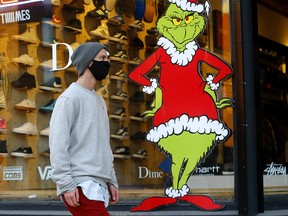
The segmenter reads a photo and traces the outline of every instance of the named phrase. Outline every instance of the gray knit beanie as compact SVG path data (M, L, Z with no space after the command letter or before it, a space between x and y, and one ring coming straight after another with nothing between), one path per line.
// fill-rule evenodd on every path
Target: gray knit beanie
M79 77L83 74L85 70L94 58L99 52L99 51L103 49L107 50L106 46L97 42L88 42L83 44L82 44L79 46L77 48L73 53L71 57L72 62L75 67L77 68L78 72L78 77Z

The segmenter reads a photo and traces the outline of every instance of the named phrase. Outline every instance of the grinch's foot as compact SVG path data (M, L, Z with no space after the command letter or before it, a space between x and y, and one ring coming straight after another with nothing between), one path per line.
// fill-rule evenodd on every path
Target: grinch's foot
M201 195L187 195L178 199L184 201L191 203L196 207L202 210L210 211L214 211L223 209L226 206L224 205L218 204L211 198L207 196Z
M174 198L164 197L151 197L144 200L137 206L131 209L132 212L139 211L149 211L154 210L159 208L164 207L170 206L175 204L179 201L178 200Z
M189 190L190 190L188 186L187 185L183 185L181 189L175 189L172 187L168 188L165 190L165 194L169 197L173 198L182 197L188 194Z

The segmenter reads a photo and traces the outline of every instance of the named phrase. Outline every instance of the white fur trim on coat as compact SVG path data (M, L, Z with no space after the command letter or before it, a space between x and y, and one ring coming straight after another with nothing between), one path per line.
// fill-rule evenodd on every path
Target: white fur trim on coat
M171 58L171 62L172 64L176 64L181 66L185 66L193 60L193 56L195 55L198 48L198 46L196 42L195 41L189 42L190 43L186 44L186 48L183 52L179 52L176 48L174 44L166 38L164 37L160 37L157 43L159 46L163 46L162 47Z
M150 79L151 85L149 86L144 86L142 90L144 93L151 94L155 92L155 90L158 86L158 84L157 79L153 78Z
M167 122L154 127L150 130L146 137L148 141L155 143L159 142L160 139L165 138L173 134L178 135L182 133L183 131L187 131L191 133L207 134L216 133L216 141L223 141L229 134L229 129L221 122L217 120L208 119L207 116L194 117L190 117L186 114L181 115L181 116L174 119L171 119Z
M189 2L186 0L169 0L169 2L176 4L178 7L185 11L191 11L200 13L203 12L204 8L204 6L203 5L198 3L198 4L193 3L195 2Z
M182 197L188 194L188 193L190 189L186 184L180 189L173 189L173 187L170 187L165 190L165 194L169 197L173 198Z
M220 85L219 83L213 83L214 76L212 75L208 75L208 78L207 76L206 80L212 91L213 90L214 91L218 89Z

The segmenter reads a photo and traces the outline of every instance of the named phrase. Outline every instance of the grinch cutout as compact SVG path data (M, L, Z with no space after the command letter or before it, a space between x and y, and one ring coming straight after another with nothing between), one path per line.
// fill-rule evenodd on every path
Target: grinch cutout
M171 166L172 186L165 190L166 197L151 197L146 199L138 206L132 209L132 211L146 211L153 210L160 207L176 204L179 200L191 203L197 207L204 210L219 210L225 206L216 203L208 196L194 195L188 194L190 190L187 184L188 179L198 164L202 162L217 144L217 142L224 141L230 134L229 128L220 120L218 110L231 105L231 100L227 98L217 99L216 92L220 85L221 81L232 75L232 69L226 62L215 55L201 48L198 44L196 40L203 32L211 10L210 3L201 4L196 0L169 0L170 4L167 9L166 13L161 17L157 23L157 28L161 36L158 41L159 48L128 75L130 79L140 85L143 85L143 92L150 94L155 94L154 110L146 111L147 116L153 116L153 126L148 133L146 139L151 142L157 144L158 148L165 152L172 162ZM202 77L199 69L201 61L216 69L218 72L215 76L209 75L206 80ZM160 68L159 79L155 78L148 79L146 76L158 64Z

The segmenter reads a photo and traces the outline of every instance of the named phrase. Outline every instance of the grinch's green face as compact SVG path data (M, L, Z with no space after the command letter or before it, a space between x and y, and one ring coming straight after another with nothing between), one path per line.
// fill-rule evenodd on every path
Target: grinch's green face
M204 17L195 12L193 13L188 11L184 11L175 4L171 4L168 8L165 15L158 20L157 27L159 33L171 41L176 46L178 50L183 51L187 43L193 41L203 30L205 25L205 21Z

